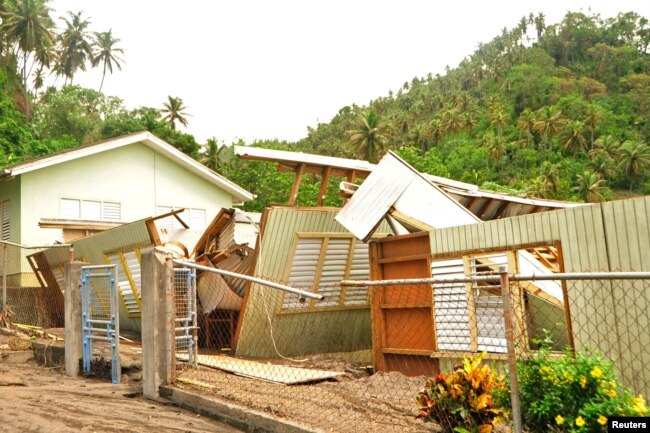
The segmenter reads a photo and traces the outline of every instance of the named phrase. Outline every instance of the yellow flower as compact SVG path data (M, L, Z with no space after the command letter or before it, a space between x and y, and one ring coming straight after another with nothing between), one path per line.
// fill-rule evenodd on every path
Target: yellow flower
M616 391L612 389L607 391L606 395L611 398L615 398L617 395Z
M573 378L568 372L564 372L563 375L564 379L569 383L573 381Z
M606 425L607 423L607 418L605 416L601 415L600 415L597 420L597 422L601 425Z
M555 418L555 420L558 425L562 425L563 424L565 420L561 415L557 415Z
M580 386L583 388L585 388L587 383L587 378L585 376L581 376L580 379Z
M639 415L645 415L647 411L647 407L646 407L644 398L640 395L637 397L633 397L632 400L632 410L638 414Z
M583 417L582 416L578 416L575 421L576 426L581 427L583 427L586 423Z
M597 366L592 369L591 373L590 373L592 377L597 378L603 377L602 376L602 370Z

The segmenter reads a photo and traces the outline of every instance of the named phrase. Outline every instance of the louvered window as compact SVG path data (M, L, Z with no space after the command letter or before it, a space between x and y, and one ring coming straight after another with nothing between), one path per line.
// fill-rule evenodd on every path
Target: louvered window
M302 299L297 295L285 293L282 308L287 309L295 309L358 306L368 305L368 291L366 287L341 289L340 282L346 279L367 280L369 276L368 245L360 242L348 235L333 234L327 235L310 235L298 234L287 282L291 286L324 295L324 299L320 301Z
M507 351L500 285L489 283L441 283L433 283L437 346L439 351L486 351L496 353L503 353ZM499 265L507 264L509 258L504 254L495 254L491 255L469 256L458 259L432 261L432 277L438 280L478 276L496 272Z
M104 201L102 208L102 219L106 221L121 221L121 203L116 202Z
M121 203L114 201L86 200L67 198L61 198L60 203L60 218L68 220L103 221L121 221Z
M2 241L10 241L10 200L5 200L0 203L2 216Z

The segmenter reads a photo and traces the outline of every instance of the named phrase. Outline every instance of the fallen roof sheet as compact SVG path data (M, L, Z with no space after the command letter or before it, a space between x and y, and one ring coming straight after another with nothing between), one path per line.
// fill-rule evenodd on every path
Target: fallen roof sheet
M425 224L421 229L441 228L478 222L477 218L440 188L429 181L420 173L392 152L388 152L370 175L336 216L336 220L344 226L358 238L367 241L371 236L377 226L389 212L398 220L410 218ZM414 220L409 224L417 224Z
M223 355L205 355L199 354L197 357L198 364L208 367L214 368L233 373L240 376L272 382L287 384L301 384L333 378L344 375L346 372L322 370L275 364L230 357ZM182 360L187 359L187 355L180 354L176 356Z

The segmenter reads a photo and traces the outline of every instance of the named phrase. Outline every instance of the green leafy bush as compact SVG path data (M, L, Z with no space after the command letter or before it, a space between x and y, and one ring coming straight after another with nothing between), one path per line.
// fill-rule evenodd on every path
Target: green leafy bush
M494 396L496 392L502 392L507 389L504 378L491 370L489 366L482 364L485 352L475 357L463 360L463 365L455 367L453 372L446 374L439 374L434 378L428 379L423 390L418 393L417 400L420 412L418 416L428 421L434 421L441 425L444 432L491 433L494 427L505 414L505 410L499 406Z
M607 418L611 416L641 416L649 414L643 396L634 396L631 391L618 383L613 363L602 358L599 354L586 351L574 354L569 352L559 356L551 353L547 347L542 347L534 357L518 362L518 373L523 426L532 433L552 431L561 432L605 432L607 428Z

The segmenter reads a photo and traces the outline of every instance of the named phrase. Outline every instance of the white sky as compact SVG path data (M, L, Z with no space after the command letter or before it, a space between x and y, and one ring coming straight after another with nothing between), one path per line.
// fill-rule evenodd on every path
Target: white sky
M295 141L307 135L307 127L330 121L340 108L355 103L363 105L414 78L444 72L445 66L455 67L476 49L479 42L487 42L500 33L503 27L513 28L522 16L540 12L545 13L547 25L559 22L567 11L594 11L607 18L620 12L634 11L650 19L650 0L539 1L525 0L494 1L376 0L200 0L55 0L50 3L55 21L69 11L82 11L91 21L90 31L105 31L111 28L125 50L123 70L106 77L103 90L105 94L120 97L130 109L144 105L160 108L168 95L182 97L191 115L187 130L201 143L213 136L228 143L238 138L250 142L255 139L277 139ZM98 69L75 77L75 83L97 89L102 77Z

